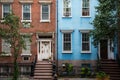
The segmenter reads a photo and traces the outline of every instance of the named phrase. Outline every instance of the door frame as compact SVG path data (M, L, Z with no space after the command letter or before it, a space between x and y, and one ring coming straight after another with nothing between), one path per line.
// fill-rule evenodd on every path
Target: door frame
M109 48L114 47L113 45L113 41L111 45L110 43L110 39L104 39L107 40L107 59L116 59L114 57L114 52ZM100 55L100 43L99 41L98 47L98 51L99 59L102 59ZM113 54L113 57L111 58L111 54ZM104 40L103 38L102 40Z
M37 40L37 60L39 61L43 61L39 59L39 53L40 55L39 46L39 41L41 43L43 41L49 41L51 46L50 47L52 50L52 40L50 39L41 39ZM53 59L52 51L51 49L51 56Z

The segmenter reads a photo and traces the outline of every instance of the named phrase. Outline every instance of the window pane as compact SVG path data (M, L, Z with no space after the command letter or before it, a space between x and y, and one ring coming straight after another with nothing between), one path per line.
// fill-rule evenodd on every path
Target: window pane
M30 13L23 13L23 20L30 20Z
M71 16L71 4L70 0L63 0L63 16Z
M89 16L90 15L89 12L89 0L83 0L82 7L82 16Z
M63 47L64 51L71 51L71 34L69 33L64 33L63 37L64 35L64 40L63 38L64 41L64 45L63 43L64 46Z
M7 16L10 12L10 4L3 4L3 17Z
M2 52L8 53L8 55L11 51L10 44L4 40L2 38Z
M49 5L42 5L42 20L49 20Z
M31 45L30 38L24 38L25 44L25 48L27 49L23 49L22 52L22 53L26 54L30 54Z
M90 49L90 48L89 35L89 33L82 33L82 51L89 51Z
M23 20L30 20L30 4L23 4Z

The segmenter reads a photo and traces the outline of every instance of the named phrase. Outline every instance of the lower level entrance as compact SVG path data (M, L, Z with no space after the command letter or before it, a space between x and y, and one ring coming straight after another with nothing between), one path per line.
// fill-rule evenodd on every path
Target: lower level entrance
M108 59L108 40L101 40L100 43L100 58L103 59Z
M113 42L108 39L104 39L100 41L100 43L99 47L100 45L99 49L99 53L100 59L114 59L114 49Z
M40 39L38 42L38 61L49 60L47 59L52 59L52 55L51 48L52 47L51 44L51 40L49 39Z

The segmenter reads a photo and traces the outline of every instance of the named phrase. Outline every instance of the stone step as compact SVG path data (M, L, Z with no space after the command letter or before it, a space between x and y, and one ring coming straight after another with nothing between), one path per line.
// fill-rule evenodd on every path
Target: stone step
M41 68L38 67L34 69L37 70L52 70L52 68L45 68L39 67Z
M35 68L39 68L37 67L42 68L52 68L52 65L36 65Z
M51 74L52 70L51 69L47 70L46 69L44 70L40 69L42 70L36 70L33 72L38 73L45 73L48 72L46 73L50 72Z
M49 79L49 80L53 78L52 76L34 76L34 79Z
M35 76L52 76L52 73L34 73Z

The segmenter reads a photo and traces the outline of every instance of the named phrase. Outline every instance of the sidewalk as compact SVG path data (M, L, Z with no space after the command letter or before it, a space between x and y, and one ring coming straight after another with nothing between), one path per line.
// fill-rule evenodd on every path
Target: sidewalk
M95 78L60 78L57 80L95 80Z

